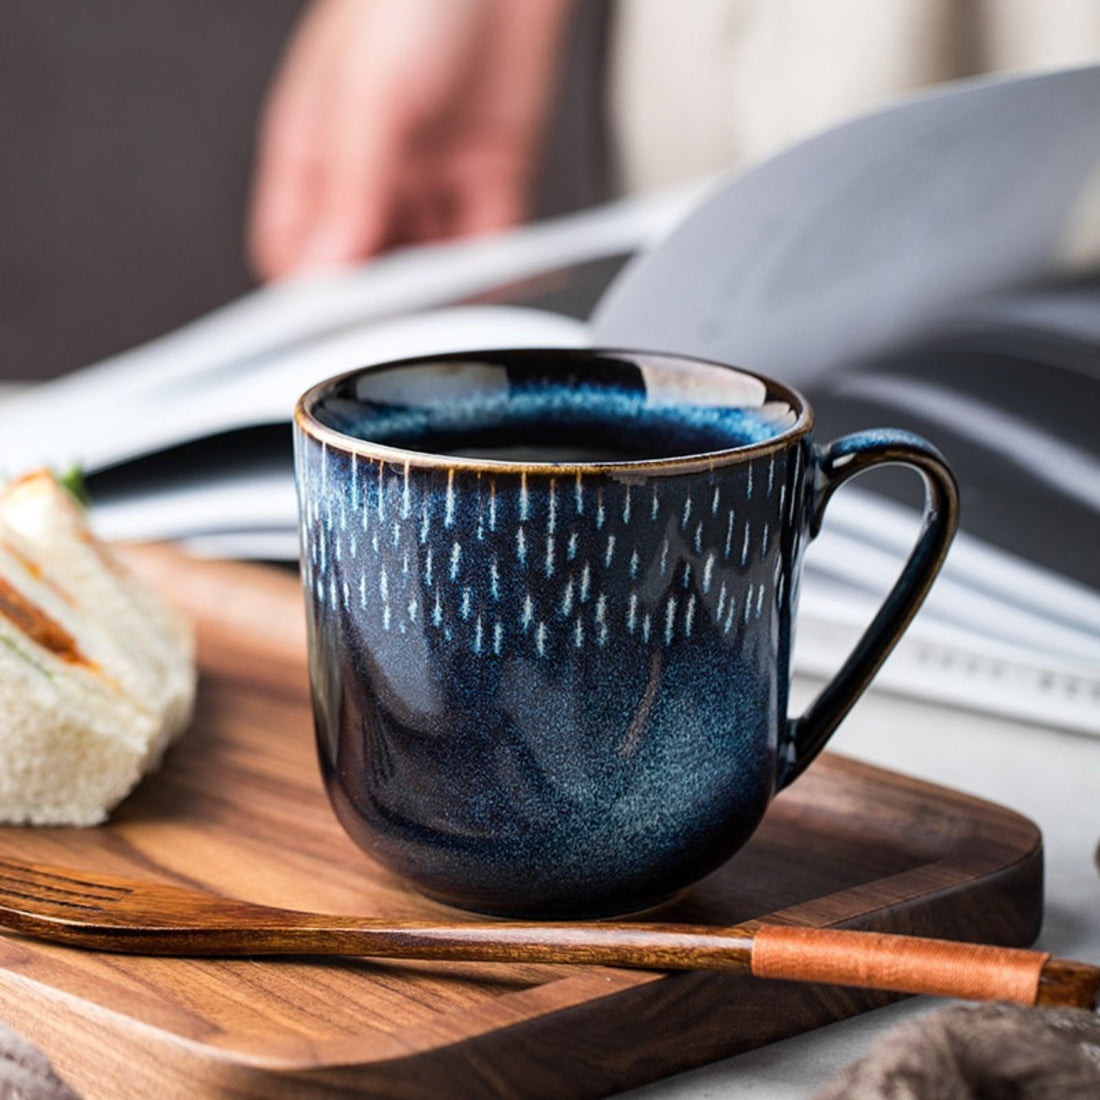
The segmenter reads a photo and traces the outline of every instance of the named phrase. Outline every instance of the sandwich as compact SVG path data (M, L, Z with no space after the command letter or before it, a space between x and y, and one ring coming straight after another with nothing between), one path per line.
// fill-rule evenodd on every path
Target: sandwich
M169 743L190 723L196 682L193 633L182 615L128 571L108 547L93 535L79 501L50 473L40 470L0 487L0 821L15 824L88 826L100 823L149 771L158 765Z

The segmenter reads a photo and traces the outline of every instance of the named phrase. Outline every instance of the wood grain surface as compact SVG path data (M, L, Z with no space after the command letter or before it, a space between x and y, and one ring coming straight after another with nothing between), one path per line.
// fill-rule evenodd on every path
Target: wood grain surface
M874 1008L890 995L713 973L658 973L597 967L280 958L269 960L162 959L93 953L7 935L0 937L0 1018L44 1047L63 1076L87 1097L402 1097L597 1097ZM271 905L399 918L453 916L368 860L344 835L325 802L315 758L305 668L303 619L297 582L290 574L255 566L197 562L160 547L129 552L130 563L195 617L200 645L201 697L195 723L153 775L97 830L0 828L0 855L184 884ZM775 803L751 844L659 919L722 925L766 917L779 923L864 928L1023 946L1035 939L1041 912L1042 847L1036 826L1008 809L828 754Z

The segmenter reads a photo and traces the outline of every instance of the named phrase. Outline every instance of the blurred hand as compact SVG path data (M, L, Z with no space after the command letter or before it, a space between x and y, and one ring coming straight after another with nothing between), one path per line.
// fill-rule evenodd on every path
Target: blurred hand
M542 129L549 107L561 28L572 0L313 0L294 34L268 96L259 134L258 162L249 225L249 252L258 275L271 280L301 268L343 266L393 244L450 237L509 226L523 216Z

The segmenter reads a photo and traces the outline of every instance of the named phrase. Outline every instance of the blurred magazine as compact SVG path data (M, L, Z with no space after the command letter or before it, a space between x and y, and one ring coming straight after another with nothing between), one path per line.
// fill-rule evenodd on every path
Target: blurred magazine
M205 553L291 561L297 550L288 424L295 397L315 381L354 366L435 351L526 345L628 346L695 354L772 373L807 393L816 409L819 441L855 428L891 423L919 431L943 447L963 483L963 532L931 597L877 682L889 688L1100 734L1100 398L1100 244L1100 134L1095 125L1100 66L948 86L839 126L733 179L618 203L489 238L407 249L346 273L265 288L157 341L32 390L0 405L0 467L10 473L43 463L84 467L99 531L111 538L173 538ZM911 485L888 477L839 494L807 561L795 668L826 676L849 649L897 572L916 530Z

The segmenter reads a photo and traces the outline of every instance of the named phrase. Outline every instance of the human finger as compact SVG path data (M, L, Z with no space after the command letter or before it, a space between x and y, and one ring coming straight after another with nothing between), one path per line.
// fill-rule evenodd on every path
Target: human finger
M339 0L317 0L307 11L292 36L291 43L267 95L259 130L257 156L247 227L247 250L254 269L262 279L272 279L287 274L296 264L313 217L324 150L323 122L333 91L331 76L332 58L340 46L340 33L344 15Z
M403 188L426 164L420 159L423 140L465 96L464 79L477 54L482 35L491 30L486 23L487 0L407 0L370 4L358 0L357 17L347 27L330 115L313 230L306 244L302 263L337 264L361 258L387 245L402 228L394 224L408 208L431 217L432 205L421 200L423 194L439 193L439 183L431 177L417 181L415 194L408 196ZM417 212L418 233L423 231L424 218Z

